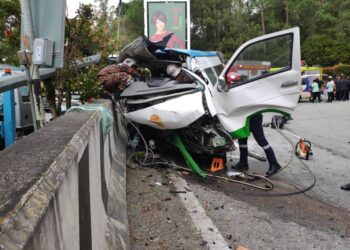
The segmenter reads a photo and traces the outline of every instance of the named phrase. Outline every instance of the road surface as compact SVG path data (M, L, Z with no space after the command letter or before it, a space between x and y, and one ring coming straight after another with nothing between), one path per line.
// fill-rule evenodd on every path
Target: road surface
M133 249L234 249L241 247L254 249L350 249L350 191L341 191L340 186L350 182L350 127L350 102L339 102L323 103L300 103L293 115L293 119L282 132L296 144L300 136L312 141L312 150L314 154L311 160L302 162L294 157L291 162L283 171L272 177L274 189L267 192L225 181L210 178L202 179L194 175L169 169L139 167L135 169L128 169L127 182L130 232ZM286 139L274 129L266 128L265 133L276 154L281 165L287 165L293 154L293 149ZM249 158L250 172L265 174L268 163ZM250 149L259 154L264 153L251 137L249 143ZM295 195L291 194L309 188L316 177L316 184L311 190ZM209 168L210 162L200 162L202 168ZM266 122L271 121L271 115L267 113L264 117ZM232 156L235 162L238 158L238 151ZM180 160L178 164L186 165Z

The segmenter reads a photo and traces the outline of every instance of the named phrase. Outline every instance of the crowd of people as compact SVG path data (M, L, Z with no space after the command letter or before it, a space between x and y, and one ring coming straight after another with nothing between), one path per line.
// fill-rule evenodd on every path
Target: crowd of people
M349 100L350 82L350 77L342 74L342 75L337 77L334 81L332 76L327 77L327 82L325 85L323 81L322 81L317 78L312 82L311 89L311 97L310 101L314 103L317 98L320 103L322 101L321 96L321 94L325 94L326 91L327 93L327 102L331 102L334 100L341 101L345 101ZM350 191L350 183L344 185L342 185L341 188L343 190Z
M349 100L350 82L350 77L348 76L343 75L336 77L335 81L332 76L330 76L326 79L326 83L317 78L313 80L311 87L311 97L310 102L315 102L316 98L320 103L322 100L321 96L327 92L327 102L331 102L334 100L340 101L344 101Z

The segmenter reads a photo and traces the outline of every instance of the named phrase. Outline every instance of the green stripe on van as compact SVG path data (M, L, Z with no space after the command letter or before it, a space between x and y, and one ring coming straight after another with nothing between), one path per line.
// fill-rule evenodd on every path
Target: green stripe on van
M289 118L292 116L288 113L280 110L274 109L266 109L257 112L247 117L246 120L245 126L235 131L229 132L232 138L237 139L241 138L245 138L249 137L250 133L250 117L253 115L261 113L268 113L266 112L278 113L288 117Z

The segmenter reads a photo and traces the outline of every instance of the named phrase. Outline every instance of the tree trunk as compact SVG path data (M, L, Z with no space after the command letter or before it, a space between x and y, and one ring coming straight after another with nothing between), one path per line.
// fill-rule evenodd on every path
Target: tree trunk
M285 1L285 26L288 27L289 27L289 16L288 3L289 2Z
M71 94L70 89L67 89L65 92L66 105L66 109L67 111L70 107L71 109Z
M261 19L262 33L265 34L266 34L265 21L264 10L264 6L262 2L260 10L261 15Z
M220 28L219 26L221 25L217 24L216 31L216 47L218 51L221 51L221 41Z

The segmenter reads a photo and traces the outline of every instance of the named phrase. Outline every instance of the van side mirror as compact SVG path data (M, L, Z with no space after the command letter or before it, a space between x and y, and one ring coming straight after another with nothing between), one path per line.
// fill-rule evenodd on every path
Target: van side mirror
M227 84L225 80L226 79L224 79L220 77L219 76L217 90L220 92L228 92L229 89Z

